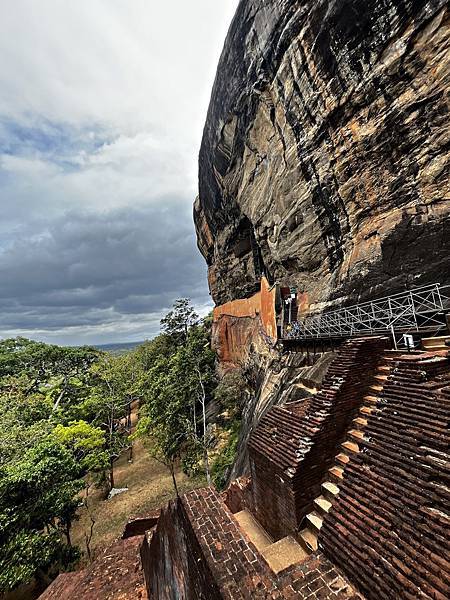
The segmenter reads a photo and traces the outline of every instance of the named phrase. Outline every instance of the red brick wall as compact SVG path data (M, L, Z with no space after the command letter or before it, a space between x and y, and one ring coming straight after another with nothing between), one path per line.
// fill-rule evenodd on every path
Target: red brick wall
M311 510L314 498L320 494L320 486L356 411L362 403L365 393L388 341L383 338L361 338L345 342L328 369L321 391L309 400L294 404L274 407L263 418L249 441L250 466L252 478L253 500L256 518L276 540L300 529L304 516Z
M448 461L450 414L450 388L444 387L450 383L450 361L444 358L424 357L412 356L399 361L389 377L376 411L369 417L365 432L365 441L359 444L362 449L347 465L339 494L330 513L326 516L319 538L319 546L371 600L414 599L419 598L441 600L450 599L450 514L450 465Z
M161 512L156 529L151 539L149 548L143 548L142 559L149 598L155 600L218 600L222 597L209 568L208 562L204 560L204 556L181 499L177 499L170 502Z
M163 511L151 543L151 554L145 554L145 571L151 600L214 600L220 598L224 600L279 600L291 598L309 598L357 600L352 588L326 558L319 554L313 555L302 564L290 567L276 575L243 532L218 493L211 487L190 492L177 501L172 502L167 510Z

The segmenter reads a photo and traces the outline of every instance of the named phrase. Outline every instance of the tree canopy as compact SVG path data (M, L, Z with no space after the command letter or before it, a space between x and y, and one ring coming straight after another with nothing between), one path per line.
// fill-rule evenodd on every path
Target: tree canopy
M131 373L129 359L120 360L106 355L93 348L65 348L19 338L0 341L0 592L10 589L40 574L66 567L79 556L79 551L71 546L70 533L79 502L78 494L86 484L88 474L97 475L110 471L113 456L117 456L119 443L127 445L129 432L119 426L121 420L126 414L126 409L115 406L113 421L108 420L111 396L107 382L114 380L114 403L127 406L135 390L131 384L132 376L128 377L129 386L123 379L125 371Z
M79 550L71 545L71 530L82 497L79 492L94 482L105 487L105 497L114 485L114 463L126 448L131 451L132 439L140 438L153 456L164 463L170 471L178 494L174 467L180 463L188 474L204 473L220 485L224 484L235 454L239 425L239 405L235 398L243 392L240 378L217 383L215 354L211 349L211 318L200 319L187 299L179 299L161 322L161 334L130 352L119 356L105 353L89 347L66 348L20 338L0 340L0 593L30 580L68 567L79 557ZM212 401L228 414L229 443L220 455L212 453L214 442L214 428L207 418L207 410ZM135 432L131 435L131 409L139 404L139 420Z

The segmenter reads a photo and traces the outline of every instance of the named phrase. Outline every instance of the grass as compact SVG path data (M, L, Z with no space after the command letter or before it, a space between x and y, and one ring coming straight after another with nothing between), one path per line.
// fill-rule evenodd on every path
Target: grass
M166 467L151 457L145 449L140 441L134 441L133 462L128 464L127 453L116 462L115 473L115 488L128 487L128 491L118 495L110 500L104 500L100 491L90 491L88 499L89 510L96 522L94 528L91 546L93 559L105 548L121 535L127 521L134 517L142 516L157 509L175 496L171 476ZM90 525L90 518L87 509L83 506L79 511L79 520L74 523L72 531L72 542L80 547L81 551L86 552L85 533L89 533ZM177 482L180 494L195 488L205 486L205 480L198 478L189 478L178 469L177 476Z

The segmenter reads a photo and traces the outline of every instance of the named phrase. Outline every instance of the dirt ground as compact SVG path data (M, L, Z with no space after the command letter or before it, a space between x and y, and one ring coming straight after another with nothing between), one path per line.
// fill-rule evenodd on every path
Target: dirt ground
M171 477L166 467L151 457L145 449L140 441L135 441L133 445L133 463L128 462L128 452L116 462L115 471L115 488L129 487L128 491L115 496L110 500L103 500L101 492L90 489L88 500L89 510L96 522L91 543L91 550L93 550L93 558L122 534L126 522L134 517L141 516L162 506L175 495ZM72 530L72 542L80 547L81 551L86 552L85 533L89 533L91 523L88 511L83 506L79 511L79 520L74 523ZM178 469L177 476L177 482L180 493L206 485L203 480L189 478Z

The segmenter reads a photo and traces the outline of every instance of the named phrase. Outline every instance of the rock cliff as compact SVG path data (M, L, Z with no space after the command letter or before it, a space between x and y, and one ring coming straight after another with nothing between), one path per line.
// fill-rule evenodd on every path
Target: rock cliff
M310 310L340 303L352 303L429 282L450 283L448 146L449 16L446 0L241 0L226 41L213 90L200 153L199 195L194 208L199 247L208 264L210 289L216 305L257 293L260 273L266 273L270 281L297 286Z

